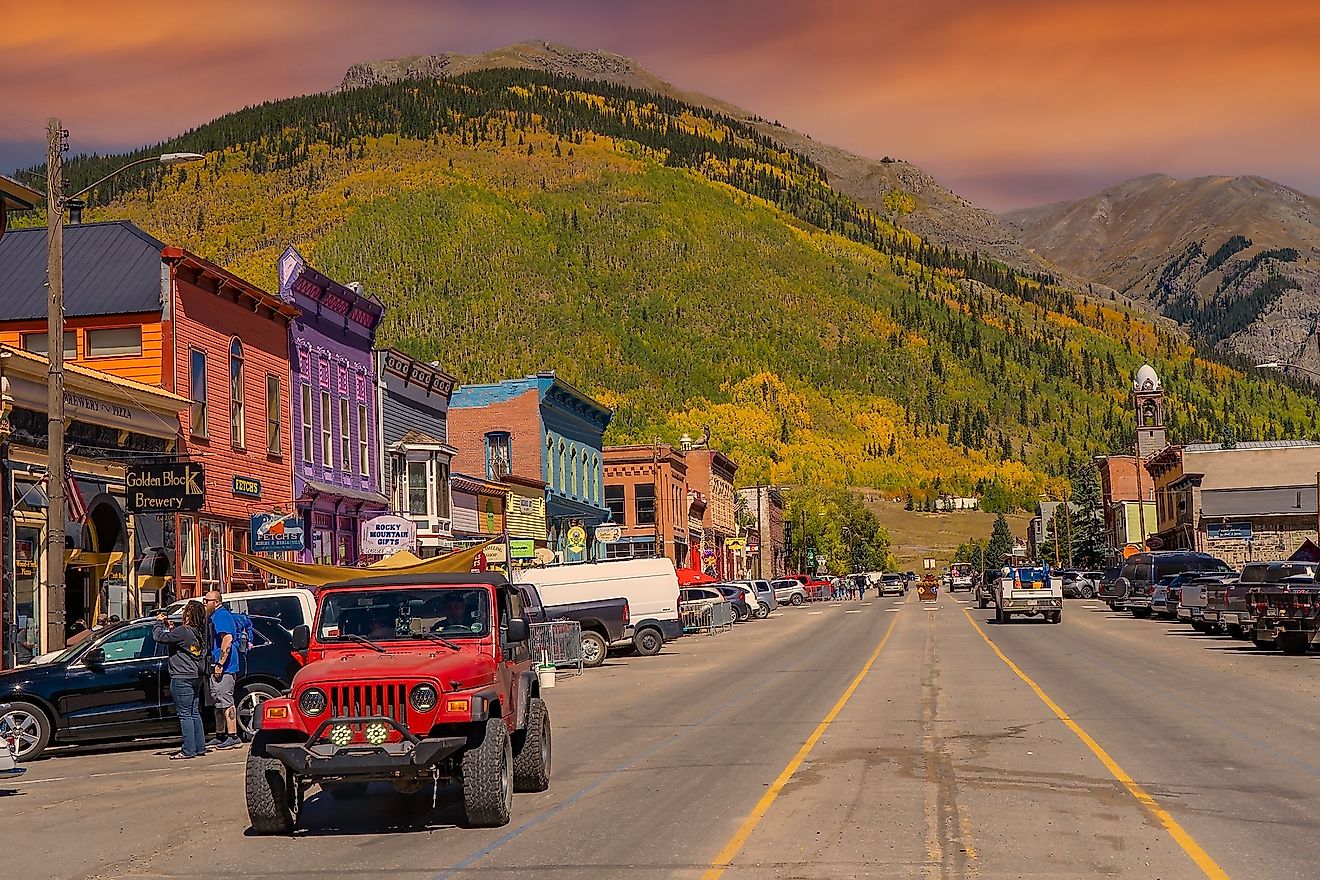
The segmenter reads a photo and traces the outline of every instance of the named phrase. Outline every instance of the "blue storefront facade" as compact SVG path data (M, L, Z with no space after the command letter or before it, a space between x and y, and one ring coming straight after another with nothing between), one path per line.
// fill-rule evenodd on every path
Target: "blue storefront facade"
M547 545L564 561L580 561L599 557L593 529L608 517L603 495L603 436L613 414L610 409L550 372L490 384L461 386L454 391L449 412L450 440L456 450L455 469L497 481L509 474L542 481L546 484Z

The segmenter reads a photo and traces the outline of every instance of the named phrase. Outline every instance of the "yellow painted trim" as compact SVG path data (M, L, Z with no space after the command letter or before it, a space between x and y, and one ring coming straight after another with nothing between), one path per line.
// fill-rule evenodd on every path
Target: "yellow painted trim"
M971 625L992 650L1082 742L1101 762L1111 774L1148 813L1160 822L1174 840L1203 873L1210 880L1229 880L1229 876L1184 828L1109 755L1105 750L1002 651L976 622L967 608L963 607L963 611Z
M875 662L891 636L899 618L895 615L874 651L839 699L764 794L758 801L750 814L714 859L712 865L702 875L701 880L719 880L765 816L786 785L831 724L846 705Z

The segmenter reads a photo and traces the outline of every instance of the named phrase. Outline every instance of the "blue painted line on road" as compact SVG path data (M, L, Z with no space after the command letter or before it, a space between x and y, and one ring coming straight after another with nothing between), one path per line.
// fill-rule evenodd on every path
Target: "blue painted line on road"
M559 803L436 875L432 880L449 880L531 829L558 815L619 775L667 748L689 737L719 716L727 713L761 690L794 670L783 670L764 680L738 697L694 721L681 732L634 757L616 766L594 781Z

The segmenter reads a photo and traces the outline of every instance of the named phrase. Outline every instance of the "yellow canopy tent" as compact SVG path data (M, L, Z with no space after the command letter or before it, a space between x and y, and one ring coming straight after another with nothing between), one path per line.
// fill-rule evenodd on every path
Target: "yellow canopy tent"
M444 556L422 561L408 552L406 556L413 557L411 563L401 552L369 567L346 567L317 564L288 562L234 551L233 556L255 567L292 582L316 588L332 583L355 578L402 574L458 573L471 571L476 558L486 547L505 539L501 537Z
M368 568L383 570L393 570L412 566L425 561L408 550L401 550L389 556L369 564Z

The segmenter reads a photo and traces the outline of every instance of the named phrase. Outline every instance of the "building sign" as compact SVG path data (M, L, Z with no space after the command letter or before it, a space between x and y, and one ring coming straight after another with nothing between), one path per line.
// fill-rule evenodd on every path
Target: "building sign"
M204 469L200 463L188 463L148 465L130 465L126 467L127 510L136 513L161 513L177 511L200 511L205 501L205 488Z
M234 475L232 484L233 492L236 495L254 498L261 498L261 485L260 481L249 477Z
M585 529L581 526L573 526L567 532L566 538L568 548L572 553L580 554L585 551L587 535Z
M622 531L619 525L606 523L601 525L596 528L596 540L603 544L612 544L619 541L622 535Z
M438 394L449 400L455 384L455 378L439 369L407 357L394 350L384 350L383 355L383 372L403 380L404 384L422 389L428 394Z
M738 537L734 538L730 538L725 540L725 547L730 550L742 550L746 549L747 543L746 539L742 537Z
M401 517L389 515L381 515L362 523L361 530L360 552L364 555L388 555L404 550L417 551L417 534L416 523Z
M302 550L306 548L306 536L303 517L297 513L284 514L271 512L253 515L251 519L251 548L253 552L281 552Z
M1251 522L1238 522L1234 523L1207 523L1207 535L1210 540L1253 540L1253 527Z
M178 413L162 413L139 406L111 401L67 390L64 394L65 418L93 425L98 425L154 437L173 439L178 433ZM16 375L10 375L10 392L16 406L38 412L45 412L48 401L47 385Z
M530 539L511 539L509 542L509 550L510 556L514 559L530 559L534 558L536 549L534 540Z

